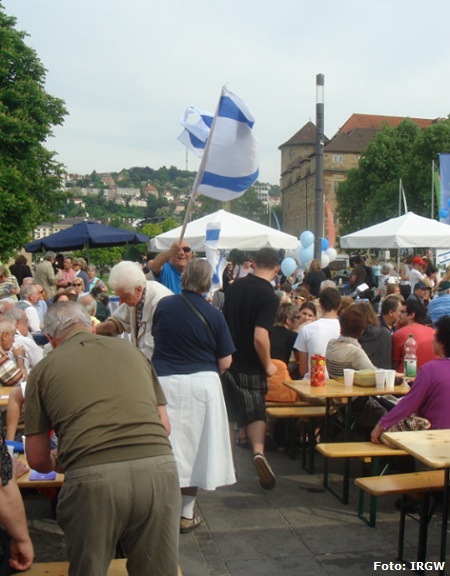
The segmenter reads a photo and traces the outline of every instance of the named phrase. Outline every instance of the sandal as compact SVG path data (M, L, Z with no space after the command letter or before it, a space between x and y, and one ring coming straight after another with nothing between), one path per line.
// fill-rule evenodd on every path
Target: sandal
M181 517L180 522L180 533L188 533L199 527L202 521L200 517L194 514L193 518L189 519L187 518Z
M243 438L238 438L240 439L236 440L236 446L246 449L249 448L249 444L247 436Z

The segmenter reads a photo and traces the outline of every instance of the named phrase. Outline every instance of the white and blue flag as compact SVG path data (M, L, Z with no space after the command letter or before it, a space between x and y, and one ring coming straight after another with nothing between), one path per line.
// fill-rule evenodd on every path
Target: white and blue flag
M205 253L207 261L209 262L213 270L213 273L211 290L214 291L222 287L222 276L223 272L228 262L222 257L219 249L218 248L218 244L221 228L221 222L209 222L206 227L205 246Z
M222 202L239 198L256 181L259 171L259 163L256 138L255 140L253 133L254 118L243 101L224 86L221 95L199 171L199 180L196 187L194 185L193 194L199 193Z
M214 116L209 113L194 107L188 107L181 122L185 129L178 139L192 152L202 159L192 193L193 198L198 193L223 202L240 197L256 181L259 171L259 163L257 143L252 130L254 122L254 118L243 101L224 86L221 95L217 110Z
M178 138L178 139L186 148L197 156L202 158L210 131L214 117L213 114L191 106L186 109L186 110L181 122L185 129Z

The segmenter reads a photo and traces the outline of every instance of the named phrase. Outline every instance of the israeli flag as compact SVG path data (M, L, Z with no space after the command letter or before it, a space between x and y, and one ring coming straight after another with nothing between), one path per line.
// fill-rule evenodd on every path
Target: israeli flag
M222 277L223 271L227 264L226 260L221 257L220 251L218 248L218 244L221 228L221 222L211 222L207 224L205 242L205 253L207 261L209 262L213 270L213 273L211 290L214 291L222 287Z
M224 86L221 95L217 111L212 124L210 133L194 187L193 194L199 193L222 202L239 198L256 181L259 171L259 161L257 147L257 143L252 131L254 119L244 102Z
M181 122L185 129L177 139L191 152L201 158L205 149L207 141L214 118L213 114L191 106L186 109L186 110Z

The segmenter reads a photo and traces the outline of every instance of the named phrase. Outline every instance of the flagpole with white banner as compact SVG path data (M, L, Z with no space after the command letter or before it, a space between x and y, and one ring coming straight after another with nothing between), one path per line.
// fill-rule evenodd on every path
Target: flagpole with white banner
M200 194L224 202L240 197L257 179L259 172L258 164L257 145L252 131L254 120L245 103L223 85L220 98L214 116L198 171L195 179L180 236L180 243L184 236L196 196Z
M219 99L213 119L211 127L206 143L204 152L202 156L199 168L194 182L186 212L186 213L182 228L180 233L179 244L181 244L183 238L185 233L188 221L189 221L196 195L199 184L203 175L212 139L216 122L217 114L219 109L220 103L220 99ZM223 88L221 93L223 93Z

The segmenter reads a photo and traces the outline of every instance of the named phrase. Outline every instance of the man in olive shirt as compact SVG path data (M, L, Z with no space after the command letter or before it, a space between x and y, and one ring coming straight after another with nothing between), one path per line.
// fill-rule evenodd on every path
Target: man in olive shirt
M178 567L178 537L180 525L180 493L177 470L168 438L169 427L164 396L152 366L142 353L128 342L92 334L90 315L79 302L64 302L51 305L44 319L45 330L54 350L35 367L28 380L25 407L25 426L27 457L31 467L41 472L61 469L65 474L65 481L59 497L57 511L58 523L64 531L71 576L105 576L117 544L121 544L128 559L127 570L131 576L176 576ZM53 427L59 440L57 457L50 449L49 432Z

